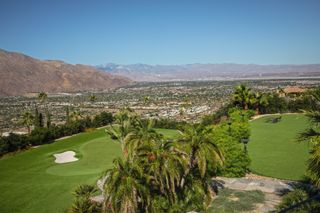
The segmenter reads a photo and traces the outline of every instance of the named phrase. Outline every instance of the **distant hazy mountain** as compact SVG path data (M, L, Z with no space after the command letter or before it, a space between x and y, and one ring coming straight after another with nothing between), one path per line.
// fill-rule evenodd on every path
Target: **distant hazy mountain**
M93 90L102 90L126 85L131 82L128 78L117 76L102 71L90 66L82 65L73 65L65 63L61 61L46 61L38 60L22 54L5 51L0 49L0 96L9 95L20 95L31 92L38 92L42 91L47 92L71 92Z
M228 79L251 78L285 78L308 77L320 77L320 64L300 65L267 65L245 64L197 64L175 65L153 65L139 64L127 65L108 64L97 66L97 68L119 76L125 76L136 81L162 81L185 80L215 80Z

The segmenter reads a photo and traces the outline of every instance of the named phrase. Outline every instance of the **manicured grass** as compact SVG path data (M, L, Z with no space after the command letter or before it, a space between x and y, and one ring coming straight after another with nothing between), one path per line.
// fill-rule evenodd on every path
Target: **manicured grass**
M71 193L78 184L85 183L94 184L104 171L112 166L113 159L121 155L119 143L111 140L105 133L103 128L93 132L80 134L51 144L45 145L22 152L12 156L6 156L0 159L0 213L17 213L21 212L26 213L42 213L40 212L51 213L63 212L70 206L73 199ZM80 161L64 164L55 164L53 154L63 152L70 150L75 151ZM163 134L175 137L178 133L174 130L158 130Z
M255 173L267 176L292 180L300 180L306 172L306 162L308 158L308 153L309 147L308 143L301 143L297 142L297 138L298 134L304 131L310 125L306 116L299 114L287 114L282 116L280 122L274 123L270 122L270 118L279 117L277 116L269 116L260 118L251 122L251 137L248 146L248 151L252 160L251 165L251 170Z
M246 211L250 211L254 210L254 206L259 203L263 203L265 200L265 196L262 192L257 190L251 191L243 191L233 190L226 188L219 190L219 192L217 198L213 201L212 206L209 211L213 213L218 213L222 212L227 213L231 212L230 213Z

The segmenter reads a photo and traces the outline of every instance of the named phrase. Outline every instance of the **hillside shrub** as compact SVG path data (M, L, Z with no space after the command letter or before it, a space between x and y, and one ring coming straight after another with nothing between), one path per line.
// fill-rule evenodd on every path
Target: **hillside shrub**
M101 114L95 116L92 122L93 122L93 126L95 127L99 127L104 126L110 124L114 121L114 117L113 117L112 113L108 112L104 112L100 113Z
M155 124L154 122L154 127L156 128L173 129L182 129L180 128L188 123L185 121L178 121L173 119L161 118L162 119L158 119L154 120Z
M239 126L242 126L238 123L233 123L229 128L229 124L223 124L215 127L213 135L213 139L218 146L222 151L224 155L225 161L223 166L218 167L217 175L227 177L243 177L248 170L250 163L250 159L248 155L245 151L238 135L239 134L234 134L235 132L240 133L244 131L239 131ZM247 137L249 133L245 133L245 135L239 137Z
M29 141L27 140L27 136L10 133L9 136L0 138L0 156L7 153L12 152L23 149L27 148L29 145Z

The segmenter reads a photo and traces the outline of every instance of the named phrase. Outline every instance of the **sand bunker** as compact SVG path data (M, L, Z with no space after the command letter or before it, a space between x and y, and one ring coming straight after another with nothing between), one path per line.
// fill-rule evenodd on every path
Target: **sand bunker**
M55 163L60 163L58 164L64 163L73 162L78 160L78 158L74 157L76 153L73 151L67 151L62 153L56 154L54 154L55 159L56 157Z

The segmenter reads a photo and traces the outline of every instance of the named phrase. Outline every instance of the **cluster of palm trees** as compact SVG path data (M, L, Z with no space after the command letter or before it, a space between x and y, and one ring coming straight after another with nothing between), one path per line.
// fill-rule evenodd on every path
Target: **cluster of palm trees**
M260 112L260 108L268 105L268 100L266 95L258 92L254 93L251 89L246 86L242 84L235 88L235 93L234 91L233 98L234 104L239 106L243 109L245 110L252 109L256 110L257 114L261 113Z
M24 112L22 115L21 121L20 123L25 126L27 127L28 133L29 134L30 134L32 126L35 126L35 128L39 127L43 127L44 125L48 128L51 126L51 115L48 104L47 103L48 95L44 92L40 92L38 95L38 105L43 107L45 112L45 116L46 120L45 125L44 122L43 123L44 118L43 114L39 112L37 104L35 107L35 112L34 114L29 111ZM66 114L67 120L66 118L66 123L69 123L73 121L78 121L84 118L80 110L73 110L70 114L68 106L66 109ZM93 94L92 96L91 94L90 99L91 102L95 102L97 98Z
M42 113L39 113L38 108L39 107L35 106L35 112L33 115L31 112L27 111L22 114L21 124L25 125L27 127L28 133L29 135L31 132L31 128L34 124L35 127L41 127L44 125L43 122L43 117ZM48 97L46 93L44 92L40 92L38 95L38 97L39 105L43 105L45 109L46 119L46 126L49 127L50 127L51 123L51 115L49 111L49 109L46 103Z
M141 120L139 116L129 109L123 109L116 116L116 124L105 131L110 135L112 139L116 140L120 143L123 157L114 160L113 168L106 171L105 175L104 192L105 198L103 208L105 212L122 212L126 213L145 212L184 212L194 210L203 210L209 207L214 195L211 185L211 179L215 174L216 169L218 165L223 163L223 155L220 150L209 135L209 130L203 127L189 125L184 128L179 139L173 140L166 139L154 129L152 120Z

